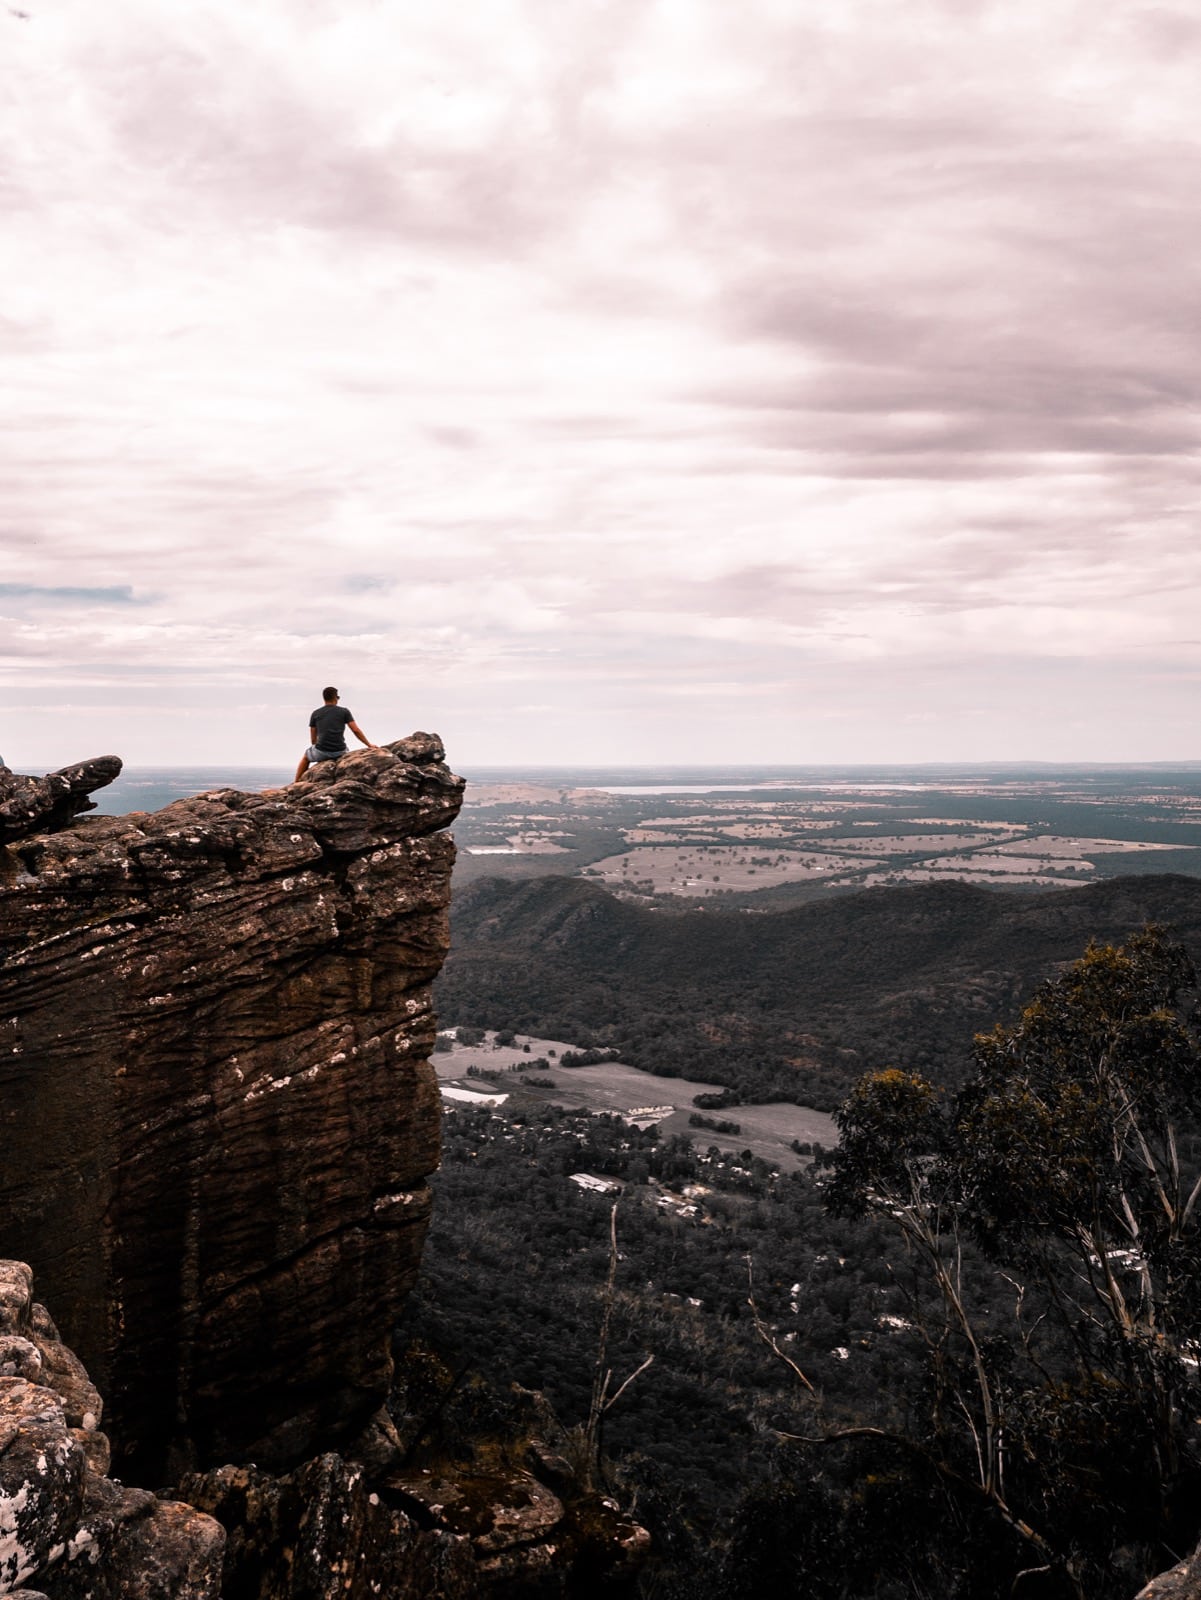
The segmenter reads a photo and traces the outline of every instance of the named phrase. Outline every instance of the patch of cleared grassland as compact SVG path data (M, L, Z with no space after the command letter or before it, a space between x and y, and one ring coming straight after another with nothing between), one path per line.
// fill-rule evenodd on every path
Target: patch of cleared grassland
M779 884L825 878L849 870L881 865L880 861L821 851L806 852L749 844L745 846L640 845L623 854L607 857L594 863L587 872L614 887L650 884L654 893L704 896L726 890L764 889Z
M525 854L560 854L569 853L568 848L558 843L545 833L522 833L507 836L509 844Z
M1077 873L1092 873L1095 869L1090 861L1065 855L1005 854L998 850L973 851L968 855L937 857L925 861L920 864L941 873L965 871L1022 877L1037 873L1052 873L1065 870Z
M834 819L804 819L785 816L773 821L759 821L735 823L723 822L720 826L720 831L723 835L737 839L762 839L790 837L798 833L833 831L840 824Z
M897 835L873 835L850 837L835 837L823 842L823 848L876 855L925 855L940 851L974 850L977 846L993 844L1008 838L1008 834L982 833L952 833Z
M712 1119L737 1122L740 1134L720 1134L708 1128L691 1126L689 1118L696 1110L694 1096L720 1092L720 1086L699 1080L660 1077L618 1061L579 1067L560 1067L557 1059L574 1048L570 1043L521 1034L512 1046L495 1046L495 1033L488 1033L480 1046L457 1045L433 1055L438 1080L447 1089L486 1097L490 1086L503 1093L506 1114L539 1100L567 1108L626 1115L644 1107L674 1107L670 1115L656 1121L661 1139L682 1133L703 1150L713 1144L723 1150L740 1152L745 1149L790 1171L806 1162L790 1148L792 1140L832 1147L838 1140L832 1116L811 1107L779 1102L702 1113ZM530 1068L539 1080L553 1079L554 1087L524 1085L525 1073L508 1068ZM503 1075L495 1084L468 1075L469 1066ZM532 1062L545 1059L550 1064L533 1069Z
M1096 854L1152 852L1196 848L1187 846L1141 841L1123 841L1099 838L1072 838L1055 835L1041 835L1031 838L1018 839L999 846L999 853L1017 855L1039 855L1074 860Z
M1034 886L1067 889L1080 885L1081 878L1052 877L1036 871L1026 874L974 871L959 861L942 871L932 870L928 863L908 867L901 865L882 871L872 871L851 879L832 880L831 888L853 887L857 889L904 883L931 883L951 880L994 887Z

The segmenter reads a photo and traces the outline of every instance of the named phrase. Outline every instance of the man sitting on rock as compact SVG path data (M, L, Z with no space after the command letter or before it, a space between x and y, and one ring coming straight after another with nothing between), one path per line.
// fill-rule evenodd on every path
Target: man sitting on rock
M310 747L301 758L294 781L299 781L311 763L336 760L348 752L343 732L348 727L367 748L378 749L359 728L349 710L338 705L339 693L335 687L326 687L323 691L323 705L310 715Z

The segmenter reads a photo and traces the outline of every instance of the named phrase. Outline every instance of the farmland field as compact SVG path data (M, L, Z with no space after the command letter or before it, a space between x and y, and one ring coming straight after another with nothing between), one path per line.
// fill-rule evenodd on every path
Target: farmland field
M784 883L816 879L879 864L876 860L836 854L773 849L754 854L754 847L639 845L620 855L601 859L586 870L611 885L640 882L652 885L653 892L704 897L723 890L752 890Z
M547 1102L567 1108L620 1115L642 1126L655 1124L663 1138L680 1133L704 1149L710 1145L736 1152L746 1150L789 1171L804 1163L791 1148L791 1141L835 1145L838 1136L831 1116L812 1108L788 1103L736 1106L733 1110L701 1113L712 1120L735 1121L741 1132L732 1135L690 1125L695 1095L719 1093L720 1085L682 1078L658 1076L620 1062L603 1062L586 1066L562 1067L557 1062L572 1044L520 1034L512 1046L496 1046L493 1032L479 1045L454 1045L450 1050L440 1049L433 1058L442 1087L474 1095L491 1090L496 1094L497 1110L511 1113L532 1102ZM553 1080L553 1087L522 1082L531 1074L540 1080ZM499 1075L493 1080L469 1074L469 1068Z
M623 775L573 772L470 785L456 834L460 844L459 882L489 874L526 878L549 872L595 877L615 893L668 902L794 905L883 884L960 880L1003 889L1068 888L1097 878L1162 871L1201 877L1201 766L1177 770L1124 768L950 770L884 769L842 773L829 769L799 769L790 777L750 771L741 785L724 774L662 775L665 781L615 781Z

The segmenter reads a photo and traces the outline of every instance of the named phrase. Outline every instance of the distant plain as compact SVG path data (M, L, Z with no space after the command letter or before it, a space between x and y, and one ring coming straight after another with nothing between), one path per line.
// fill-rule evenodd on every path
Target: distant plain
M1151 872L1201 876L1201 766L1147 767L770 769L639 773L487 773L471 784L456 832L461 848L458 882L482 876L526 877L551 871L591 877L621 895L652 902L712 902L766 909L878 886L956 880L1002 889L1067 888L1103 878Z
M716 901L749 909L772 909L881 885L958 880L1001 889L1042 889L1148 872L1201 876L1201 763L1175 766L758 768L592 769L469 769L465 807L454 831L460 847L457 884L486 876L526 878L550 873L591 877L616 893L667 906ZM129 769L95 800L102 814L156 809L178 798L222 787L258 791L288 783L291 773L267 767Z

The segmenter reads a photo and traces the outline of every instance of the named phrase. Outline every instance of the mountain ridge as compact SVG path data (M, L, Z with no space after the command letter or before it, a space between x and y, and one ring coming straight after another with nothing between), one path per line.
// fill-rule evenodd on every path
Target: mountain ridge
M452 913L452 948L436 990L444 1019L502 1026L620 1048L639 1067L724 1082L745 1098L802 1098L829 1108L863 1069L888 1062L916 1067L949 1084L963 1076L973 1034L1013 1015L1039 981L1081 953L1091 938L1109 943L1150 922L1162 924L1193 952L1201 952L1201 881L1176 875L1140 875L1043 893L998 891L961 883L886 886L774 912L649 910L584 880L551 876L530 880L481 879L457 893Z

